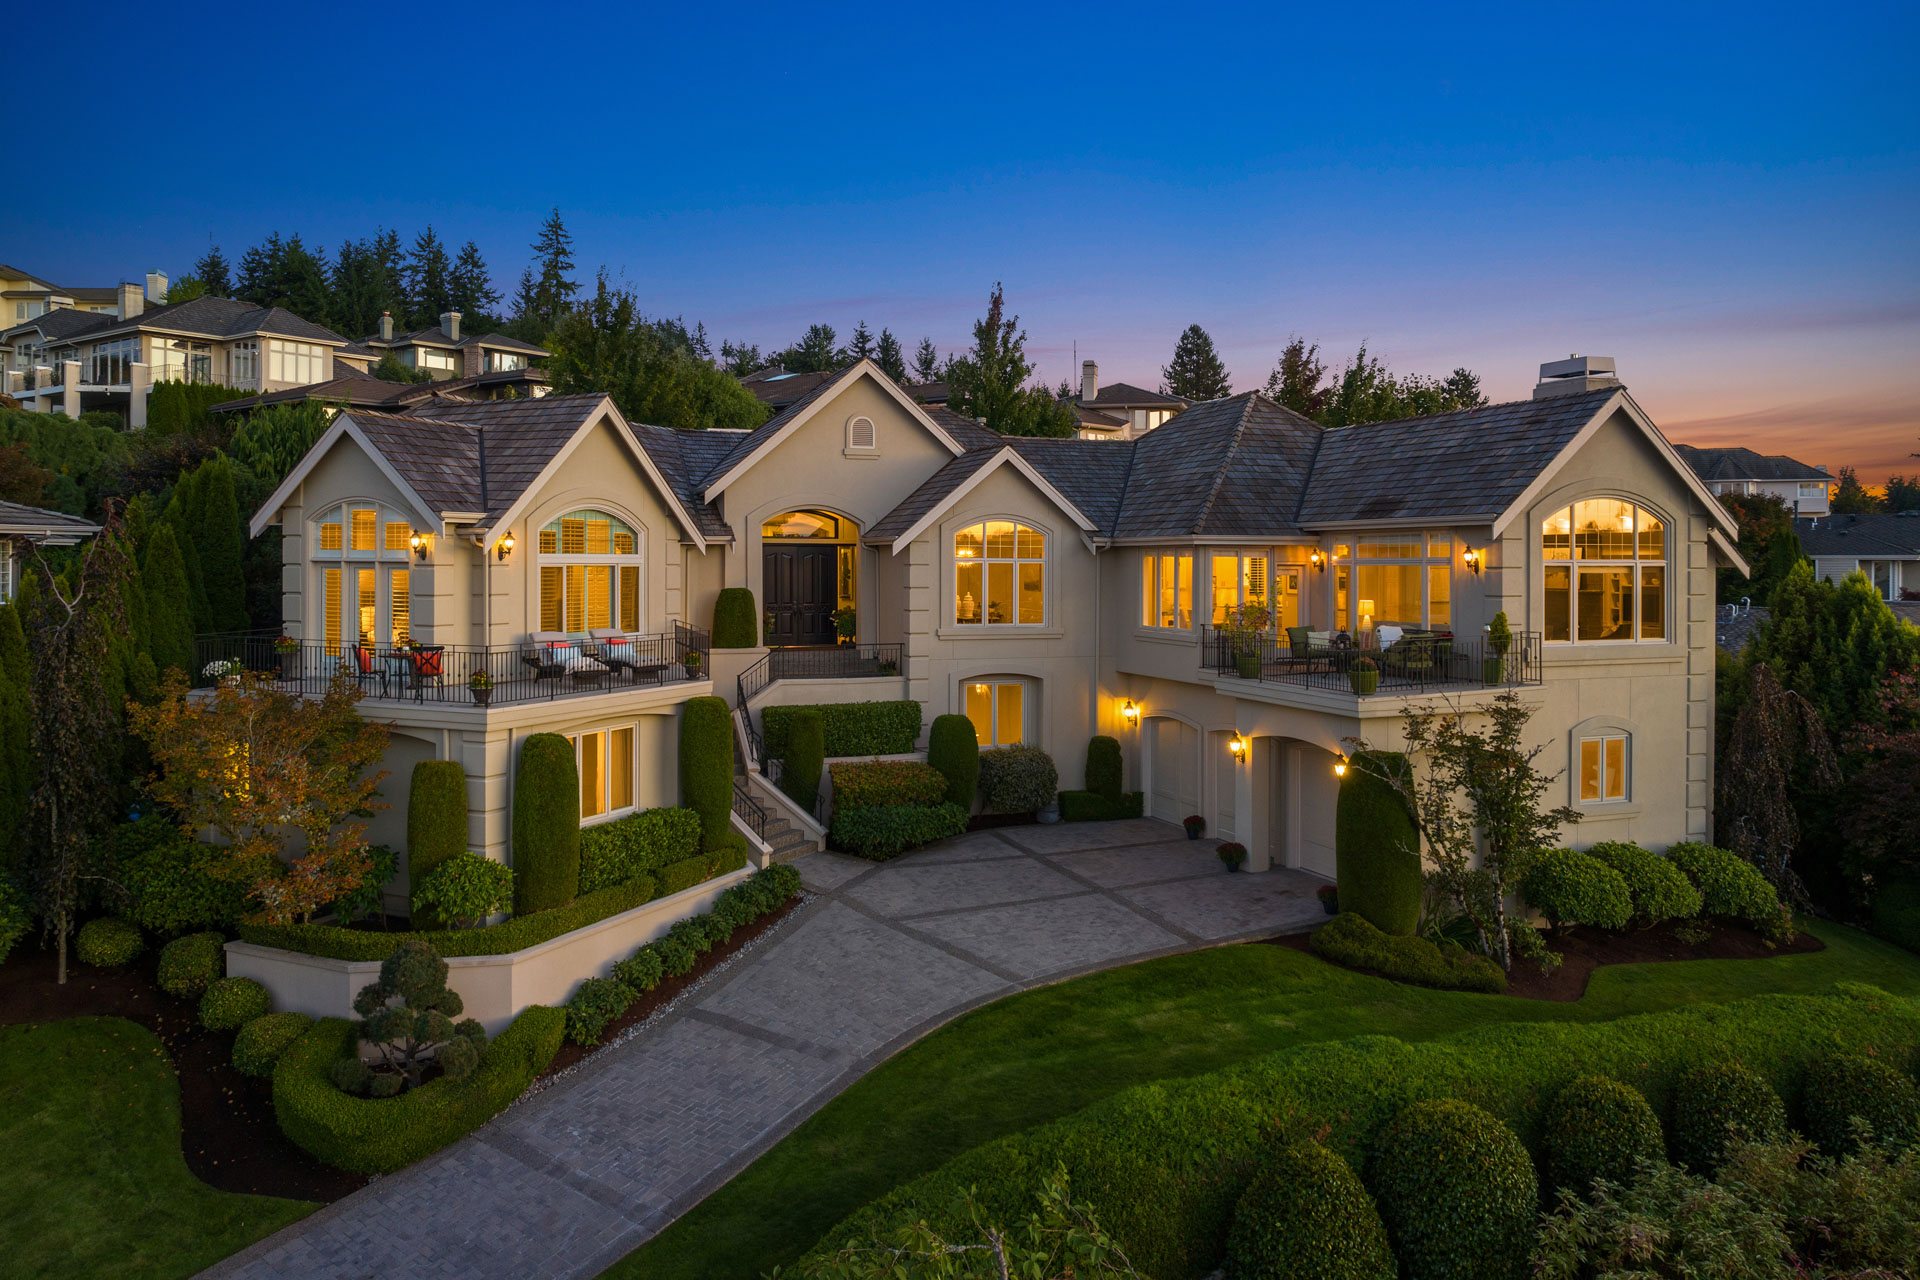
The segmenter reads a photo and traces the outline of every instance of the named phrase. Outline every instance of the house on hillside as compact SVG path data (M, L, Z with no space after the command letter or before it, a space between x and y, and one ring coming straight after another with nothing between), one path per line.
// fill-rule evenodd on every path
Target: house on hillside
M252 518L252 533L280 529L286 653L203 639L197 662L234 656L310 690L343 669L367 691L366 712L395 726L386 768L403 780L418 759L458 759L470 778L470 844L509 861L513 765L528 734L556 731L576 744L585 824L676 800L678 710L709 692L734 704L742 757L758 765L759 720L767 705L901 699L972 718L983 746L1034 743L1053 755L1063 788L1080 787L1089 737L1114 734L1150 817L1205 816L1210 833L1248 845L1249 865L1332 873L1335 768L1353 742L1401 746L1407 710L1443 697L1470 711L1510 688L1532 706L1553 793L1587 818L1568 839L1665 843L1711 833L1715 567L1741 567L1733 520L1614 377L1550 365L1531 400L1401 421L1326 429L1254 393L1207 402L1125 442L1006 438L912 397L866 360L832 375L753 432L672 430L628 422L605 396L419 404L394 413L348 408ZM706 627L723 586L751 590L762 618L759 647L713 651ZM735 793L743 823L785 825L801 844L821 830L750 768ZM1220 630L1244 604L1272 611L1274 624L1235 649ZM372 838L403 844L405 785L390 789ZM851 608L852 642L835 644L835 614ZM1502 612L1513 642L1496 647L1486 630Z
M479 399L504 398L516 395L528 398L546 394L547 376L534 363L552 355L543 347L495 332L480 334L462 332L462 312L442 312L436 326L395 334L391 314L382 313L379 331L352 345L367 358L356 362L363 373L390 352L407 368L428 374L434 382L459 382Z
M1831 486L1836 483L1823 466L1813 466L1783 455L1764 455L1743 447L1705 448L1676 443L1675 450L1715 495L1764 494L1779 497L1795 516L1820 517L1829 513Z
M1134 440L1161 426L1193 403L1182 397L1162 392L1149 391L1124 383L1100 384L1097 361L1082 360L1080 393L1066 399L1079 421L1078 439L1120 441Z
M1816 577L1836 582L1856 570L1866 575L1882 598L1890 602L1920 601L1920 512L1828 515L1794 521L1803 554L1813 559Z
M63 287L16 267L0 264L0 326L14 325L55 310L66 309L89 313L117 314L119 290L111 286ZM164 277L149 276L149 282L160 278L162 297L165 291Z

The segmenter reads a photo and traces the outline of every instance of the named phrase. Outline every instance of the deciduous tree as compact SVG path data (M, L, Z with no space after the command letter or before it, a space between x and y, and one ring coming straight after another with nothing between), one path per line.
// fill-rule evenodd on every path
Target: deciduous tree
M1210 336L1199 324L1192 324L1181 334L1169 365L1161 369L1166 392L1194 401L1202 401L1225 397L1231 394L1230 378Z
M974 324L974 344L966 354L950 362L944 373L949 384L950 404L956 411L981 420L990 429L1007 435L1071 437L1078 428L1073 409L1057 401L1044 385L1028 385L1035 369L1025 355L1026 333L1019 326L1019 317L1006 315L1003 286L997 281L990 295L987 314Z
M1730 737L1717 766L1716 840L1758 866L1786 901L1807 902L1805 883L1792 861L1800 845L1801 826L1794 798L1797 782L1826 790L1839 786L1841 774L1826 726L1813 702L1780 684L1765 661L1749 667L1745 702L1734 719Z
M1842 466L1837 473L1838 484L1829 504L1833 514L1867 514L1880 510L1883 504L1881 499L1869 491L1860 481L1854 467Z
M1325 363L1318 358L1318 344L1309 344L1301 337L1293 336L1284 350L1266 385L1266 393L1269 398L1303 416L1318 421L1324 412L1329 390L1323 385L1326 373Z

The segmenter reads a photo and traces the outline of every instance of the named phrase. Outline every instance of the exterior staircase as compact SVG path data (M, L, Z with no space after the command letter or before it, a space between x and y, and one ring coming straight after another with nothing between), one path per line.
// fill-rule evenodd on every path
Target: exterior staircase
M818 837L789 820L786 807L792 803L783 795L774 797L775 788L761 773L749 767L737 732L734 744L734 763L736 791L743 790L754 803L750 808L757 810L748 821L758 823L757 834L770 848L773 862L789 862L807 854L821 851L823 845ZM742 807L736 802L736 812Z
M771 811L765 825L765 840L772 850L772 857L775 862L789 862L804 855L820 851L820 845L816 839L792 826L778 811Z

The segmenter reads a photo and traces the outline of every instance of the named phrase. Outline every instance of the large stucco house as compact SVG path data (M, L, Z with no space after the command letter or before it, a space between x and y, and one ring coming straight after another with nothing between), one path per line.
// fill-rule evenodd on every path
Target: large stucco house
M1038 743L1057 760L1063 787L1080 787L1089 736L1115 734L1150 815L1177 820L1194 813L1251 849L1250 866L1331 871L1335 765L1354 740L1398 746L1407 708L1444 696L1469 709L1512 687L1534 707L1546 767L1565 772L1551 798L1587 815L1573 839L1666 843L1710 832L1715 568L1739 563L1733 522L1618 381L1578 360L1546 365L1534 399L1424 418L1326 429L1253 393L1202 403L1129 442L1002 438L946 410L917 403L868 361L839 372L752 432L676 431L628 422L604 396L419 404L401 415L346 409L251 522L282 530L286 632L286 678L309 680L344 663L369 692L363 710L395 726L388 767L402 780L416 759L458 759L469 774L472 846L508 859L515 753L532 732L570 735L580 756L585 822L675 800L677 711L689 697L714 693L737 705L744 758L767 704L901 698L974 718L983 744ZM723 586L753 591L770 648L713 651L690 672ZM1240 603L1269 605L1278 617L1251 665L1223 647L1217 628ZM403 784L374 835L401 844ZM858 643L833 648L833 615L854 608ZM1351 670L1364 653L1380 672L1377 690L1358 694ZM1484 629L1504 610L1515 638L1496 656ZM780 804L750 771L742 803ZM441 647L430 657L395 652L406 641ZM478 670L492 681L480 706L469 685ZM234 652L214 639L202 657Z

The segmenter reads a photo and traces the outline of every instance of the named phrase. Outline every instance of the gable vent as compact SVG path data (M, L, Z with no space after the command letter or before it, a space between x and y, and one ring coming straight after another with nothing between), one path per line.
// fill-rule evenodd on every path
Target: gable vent
M848 449L869 450L876 448L876 432L874 423L869 417L857 416L850 420L848 427Z

